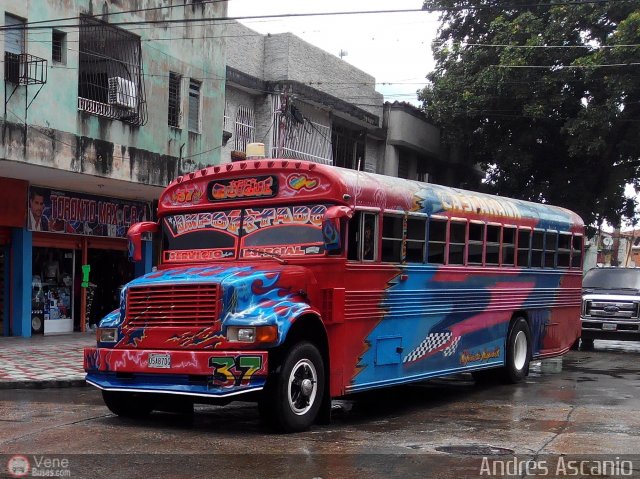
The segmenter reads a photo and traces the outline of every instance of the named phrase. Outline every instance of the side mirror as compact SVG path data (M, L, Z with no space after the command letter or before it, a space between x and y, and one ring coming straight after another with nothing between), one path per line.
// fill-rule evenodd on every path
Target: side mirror
M340 222L342 218L351 218L353 214L353 210L351 208L344 206L332 206L326 211L323 219L322 228L323 238L326 251L333 251L338 250L342 247L341 240Z
M158 223L152 222L142 222L131 225L127 233L128 243L128 254L131 261L137 262L142 260L142 235L145 233L156 233L159 231L159 227Z

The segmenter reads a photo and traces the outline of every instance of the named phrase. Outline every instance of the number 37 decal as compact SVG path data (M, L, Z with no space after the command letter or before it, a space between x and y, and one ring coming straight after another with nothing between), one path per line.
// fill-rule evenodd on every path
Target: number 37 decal
M209 357L209 367L213 369L213 385L217 387L229 388L232 387L245 386L249 385L252 377L255 373L261 369L263 364L261 356L240 356L230 357Z

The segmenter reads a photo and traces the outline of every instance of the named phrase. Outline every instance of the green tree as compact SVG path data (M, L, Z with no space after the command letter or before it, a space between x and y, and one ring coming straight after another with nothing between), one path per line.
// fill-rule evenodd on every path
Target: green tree
M428 77L429 85L418 94L428 118L442 128L443 141L465 160L485 166L487 173L486 189L502 195L556 204L577 211L589 225L605 220L618 225L621 217L633 218L636 202L624 197L625 184L640 185L640 46L640 1L615 0L585 3L565 0L425 0L425 9L441 9L441 28L432 47L437 67Z

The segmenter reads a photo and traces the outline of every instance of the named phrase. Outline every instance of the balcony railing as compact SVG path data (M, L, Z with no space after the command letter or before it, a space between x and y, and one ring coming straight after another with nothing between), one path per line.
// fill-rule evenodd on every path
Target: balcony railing
M47 60L27 53L17 54L5 51L5 81L19 85L44 85L47 81Z

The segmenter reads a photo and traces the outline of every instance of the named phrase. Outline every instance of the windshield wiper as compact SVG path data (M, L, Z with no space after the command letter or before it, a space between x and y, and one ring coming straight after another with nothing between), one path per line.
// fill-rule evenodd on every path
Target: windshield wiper
M265 256L271 257L275 259L281 264L287 264L286 260L279 255L280 254L274 253L252 248L242 248L242 250L254 253Z

